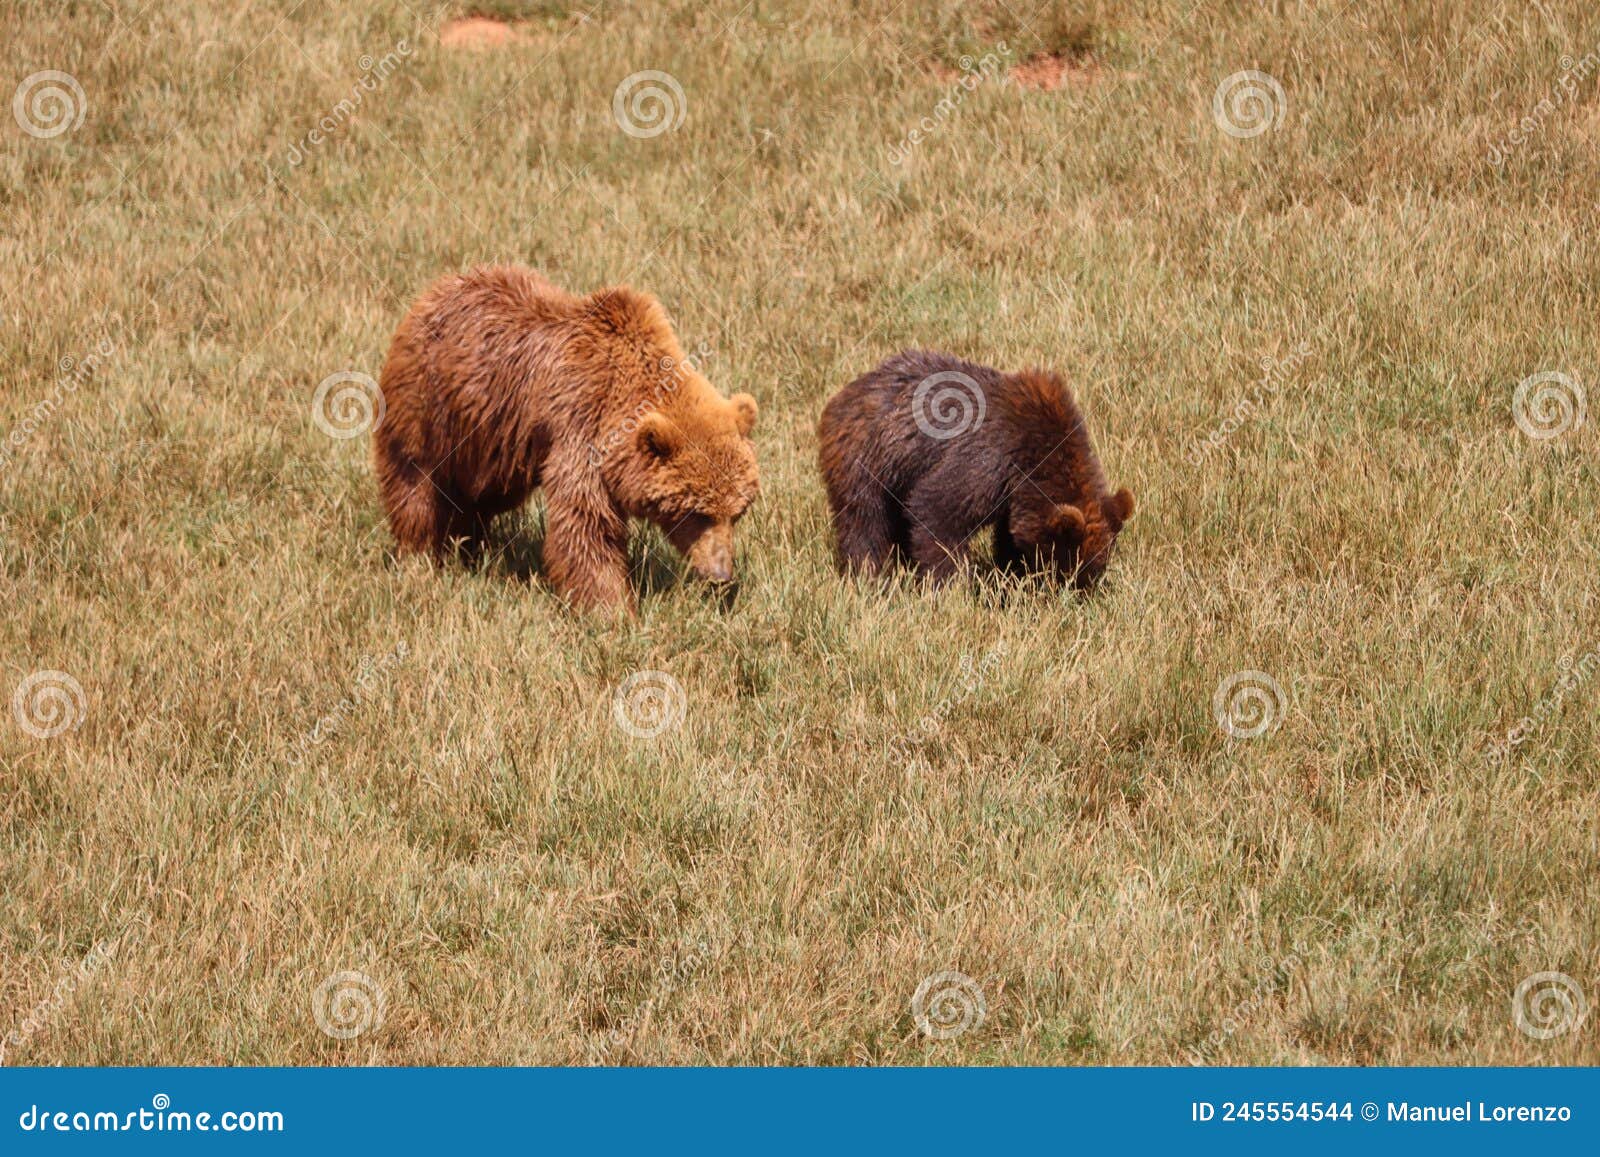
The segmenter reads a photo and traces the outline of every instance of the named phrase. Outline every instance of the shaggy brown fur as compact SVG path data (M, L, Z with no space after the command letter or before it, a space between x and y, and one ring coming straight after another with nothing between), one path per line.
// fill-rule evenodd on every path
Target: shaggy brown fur
M1102 576L1117 534L1134 509L1128 489L1111 493L1073 397L1059 377L1039 370L1007 374L941 354L913 350L895 356L845 387L827 403L820 423L821 465L829 497L841 567L874 573L896 561L907 561L943 580L965 562L970 538L985 525L994 527L996 563L1013 572L1046 570L1088 589Z
M757 406L747 393L724 399L686 359L658 301L623 286L582 297L569 294L529 269L494 266L440 279L409 312L394 337L380 380L387 413L374 435L375 469L392 530L402 549L442 555L453 539L481 542L490 519L523 503L540 486L546 501L545 575L552 588L578 606L632 606L626 561L627 519L642 518L658 524L700 577L723 584L733 579L733 526L757 494L757 467L750 439Z

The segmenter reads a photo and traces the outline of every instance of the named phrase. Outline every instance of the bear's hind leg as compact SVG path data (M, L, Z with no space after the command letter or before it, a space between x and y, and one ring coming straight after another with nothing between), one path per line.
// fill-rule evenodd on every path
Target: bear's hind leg
M837 504L832 512L840 567L845 573L876 574L888 569L894 563L898 550L898 527L895 519L891 517L889 507L895 500L884 494L874 502L846 501Z
M453 522L451 509L446 499L428 479L418 473L412 478L388 477L383 480L382 494L391 530L401 552L425 553L438 557L443 553Z

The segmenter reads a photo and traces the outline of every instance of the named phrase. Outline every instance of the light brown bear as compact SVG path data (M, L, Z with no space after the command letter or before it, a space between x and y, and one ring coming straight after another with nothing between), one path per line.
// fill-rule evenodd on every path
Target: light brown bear
M723 398L684 355L664 311L654 298L626 287L608 287L586 297L570 295L530 269L490 266L441 279L412 307L393 339L380 379L385 413L373 436L376 473L392 531L401 549L443 555L455 539L480 544L492 517L519 506L540 486L546 502L545 577L553 589L578 607L632 608L627 562L628 518L643 518L657 525L700 577L719 585L733 582L733 527L758 494L757 466L750 436L758 408L748 393Z

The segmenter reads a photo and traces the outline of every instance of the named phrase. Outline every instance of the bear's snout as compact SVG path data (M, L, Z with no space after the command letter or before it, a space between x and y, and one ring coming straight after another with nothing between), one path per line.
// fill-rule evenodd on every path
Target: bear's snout
M704 581L721 586L733 584L734 576L733 528L731 520L700 520L700 526L682 528L690 531L690 536L680 534L671 536L680 540L676 544L685 556L693 572ZM688 536L688 541L680 541Z
M734 582L734 565L731 536L729 533L725 542L711 542L706 544L705 549L691 554L690 561L697 574L706 581L718 584L726 584ZM711 537L707 535L702 541Z

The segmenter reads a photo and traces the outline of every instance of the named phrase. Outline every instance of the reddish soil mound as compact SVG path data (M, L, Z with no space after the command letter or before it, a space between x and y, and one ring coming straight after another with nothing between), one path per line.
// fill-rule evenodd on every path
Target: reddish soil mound
M1039 54L1009 69L1008 77L1020 87L1032 90L1051 92L1069 84L1079 87L1086 87L1111 75L1092 55Z
M447 48L461 48L479 51L499 47L522 39L523 34L517 26L487 17L474 16L451 20L441 27L439 35L440 43Z

